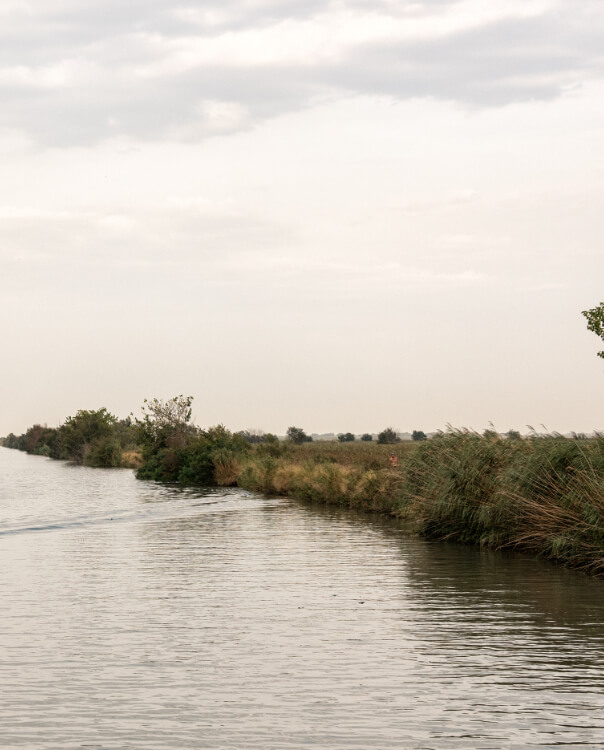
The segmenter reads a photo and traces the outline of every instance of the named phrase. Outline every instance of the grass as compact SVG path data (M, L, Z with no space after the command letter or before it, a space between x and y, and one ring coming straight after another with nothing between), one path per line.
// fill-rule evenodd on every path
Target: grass
M373 470L381 469L388 467L388 458L393 451L402 460L415 450L418 444L410 441L401 442L393 445L385 445L374 442L364 442L358 441L345 443L326 441L316 441L288 447L287 456L290 461L299 464L309 461L319 463L333 463L338 465Z
M495 434L485 437L466 431L452 431L422 443L401 443L394 446L363 444L315 443L288 447L284 455L270 456L258 449L240 462L237 485L269 494L287 495L300 499L386 513L406 519L412 528L426 537L452 540L495 548L519 548L595 575L604 575L604 438L577 440L558 437L523 440L509 440ZM393 450L401 458L399 467L390 469L387 458Z
M219 486L237 486L254 491L393 515L406 520L410 529L428 538L453 540L493 548L518 548L594 575L604 575L604 436L588 440L557 437L510 441L494 433L485 437L464 430L447 432L422 443L405 442L396 444L317 442L294 445L285 443L253 446L248 454L236 453L226 448L216 451L212 458L214 479ZM134 450L123 453L123 465L138 466L141 457ZM393 451L399 459L399 467L390 468L389 457Z
M143 463L143 460L141 452L137 450L128 450L122 452L121 457L121 467L124 468L137 469L141 467Z

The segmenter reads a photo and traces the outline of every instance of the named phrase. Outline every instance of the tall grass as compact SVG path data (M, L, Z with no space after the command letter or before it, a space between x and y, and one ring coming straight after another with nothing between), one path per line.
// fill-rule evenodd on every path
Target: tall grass
M485 437L468 431L451 431L421 443L386 446L356 444L318 443L290 447L284 455L274 456L253 453L242 461L237 479L240 486L271 494L281 494L316 502L331 503L391 514L404 518L422 535L497 548L511 547L523 549L593 574L604 574L604 438L581 440L558 437L511 441L493 433ZM400 457L400 467L393 469L388 467L388 457L392 450Z

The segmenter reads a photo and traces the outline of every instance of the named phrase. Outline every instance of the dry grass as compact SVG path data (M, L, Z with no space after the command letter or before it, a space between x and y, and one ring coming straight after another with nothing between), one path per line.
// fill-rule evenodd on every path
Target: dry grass
M238 477L240 473L240 463L237 457L229 451L225 450L221 450L213 457L214 473L214 477L217 485L222 486L233 486L237 484Z
M286 455L270 456L254 452L242 462L237 480L239 486L271 494L286 495L315 502L337 504L390 514L405 518L419 533L433 538L453 540L497 548L517 547L596 575L604 574L604 438L578 441L560 438L511 441L492 436L485 438L465 430L440 436L421 444L403 443L394 446L356 443L313 443L289 447ZM393 450L400 458L400 467L388 469L388 457Z
M121 463L121 467L133 469L137 470L142 466L143 462L142 454L138 451L134 450L131 450L122 452Z
M310 461L325 463L329 462L344 466L348 466L367 470L384 468L388 467L388 458L393 451L401 462L416 450L418 443L407 441L389 445L383 445L376 442L365 442L359 441L343 443L338 442L319 441L298 445L292 445L289 450L289 460L299 463Z

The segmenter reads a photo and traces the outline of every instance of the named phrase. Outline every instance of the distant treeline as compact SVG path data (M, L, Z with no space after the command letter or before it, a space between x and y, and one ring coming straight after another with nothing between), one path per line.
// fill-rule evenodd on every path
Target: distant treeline
M259 455L283 455L289 446L313 442L313 438L300 427L290 426L283 442L275 435L258 430L246 430L233 433L221 424L204 430L190 423L192 398L181 395L165 401L159 399L145 400L140 418L130 416L120 420L104 407L96 410L80 410L58 427L36 424L20 435L11 434L0 440L0 445L29 453L93 467L123 467L136 468L138 478L185 484L210 484L216 481L215 474L228 463L227 456L246 456L254 447ZM377 444L393 445L401 441L394 428L387 427L377 435ZM356 442L355 434L348 432L338 434L337 439L340 443ZM426 433L415 430L411 438L415 441L427 440ZM373 442L373 436L365 432L359 439L363 442Z

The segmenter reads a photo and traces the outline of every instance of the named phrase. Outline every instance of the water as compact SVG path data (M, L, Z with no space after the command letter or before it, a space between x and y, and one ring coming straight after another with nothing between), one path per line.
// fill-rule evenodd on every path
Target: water
M136 481L130 471L85 469L1 449L0 466L0 748L126 750L348 748L446 749L451 748L601 748L604 744L604 583L529 558L418 540L385 520L302 506L286 500L264 498L240 490L182 491Z

